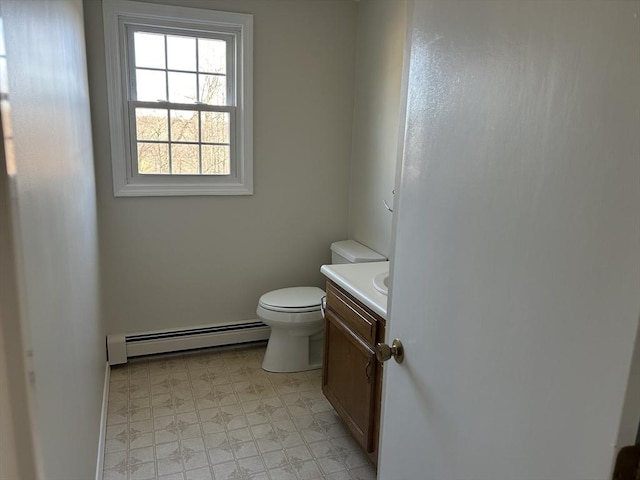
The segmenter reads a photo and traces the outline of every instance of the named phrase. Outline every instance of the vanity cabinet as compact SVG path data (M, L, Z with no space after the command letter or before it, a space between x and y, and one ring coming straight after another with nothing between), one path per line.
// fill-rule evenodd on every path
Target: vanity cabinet
M330 280L327 284L327 292L325 316L324 356L322 386L323 393L343 420L355 439L367 454L373 464L377 465L382 377L383 366L376 358L374 348L376 343L384 341L385 320Z

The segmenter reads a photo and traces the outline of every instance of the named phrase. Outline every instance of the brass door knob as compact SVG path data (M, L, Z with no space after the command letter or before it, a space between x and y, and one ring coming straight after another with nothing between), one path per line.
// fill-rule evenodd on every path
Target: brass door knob
M404 349L402 343L399 339L394 339L391 346L384 343L378 343L375 348L376 352L376 357L380 362L384 362L388 360L393 356L397 363L402 363L404 358Z

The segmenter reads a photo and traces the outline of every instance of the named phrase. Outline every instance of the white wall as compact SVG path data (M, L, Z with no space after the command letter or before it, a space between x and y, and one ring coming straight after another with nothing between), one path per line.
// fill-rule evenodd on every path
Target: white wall
M384 207L383 200L392 205L397 156L403 53L406 31L406 0L361 0L358 4L358 34L355 91L355 101L351 171L349 220L349 236L388 257L390 253L392 214Z
M2 0L1 4L7 44L9 83L17 172L16 176L17 230L19 245L16 261L22 302L21 311L27 325L33 357L37 415L35 427L39 434L46 478L53 480L88 480L95 475L105 360L104 331L99 317L96 209L84 38L82 4L79 0Z
M110 333L133 332L257 318L255 312L259 295L271 289L297 285L324 285L319 266L330 261L329 244L347 236L348 183L352 122L356 3L350 0L243 0L179 1L180 5L254 14L254 196L237 197L113 198L105 82L104 49L101 2L85 0L85 13L94 134L105 318Z
M635 342L628 379L626 393L621 416L617 442L617 447L622 447L636 443L640 440L637 435L640 435L640 323L639 321Z
M11 415L12 411L11 401L9 395L10 387L8 369L8 364L4 348L0 352L0 478L19 478L19 463L17 454L15 430ZM4 345L4 337L2 329L0 327L0 344Z
M20 305L18 259L16 254L17 240L17 224L15 216L15 190L14 161L10 122L7 121L8 105L4 99L0 104L3 115L0 124L0 336L0 479L20 479L25 478L37 480L42 478L42 464L35 427L35 392L34 385L31 381L33 370L32 363L28 361L31 350L27 337L28 333L28 326L24 317L20 312ZM6 78L6 65L0 64L0 78ZM0 81L0 91L7 93L7 86L4 81ZM7 148L5 148L5 137L7 141ZM4 37L0 29L0 36Z

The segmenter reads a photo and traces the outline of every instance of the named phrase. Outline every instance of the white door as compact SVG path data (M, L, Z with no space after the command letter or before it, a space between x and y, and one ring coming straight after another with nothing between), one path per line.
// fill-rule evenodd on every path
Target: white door
M411 51L405 144L398 198L388 339L401 338L405 347L405 363L386 362L379 478L383 480L576 480L609 478L626 389L639 388L628 381L640 306L640 1L465 1L417 0L410 15ZM640 406L633 405L636 424Z

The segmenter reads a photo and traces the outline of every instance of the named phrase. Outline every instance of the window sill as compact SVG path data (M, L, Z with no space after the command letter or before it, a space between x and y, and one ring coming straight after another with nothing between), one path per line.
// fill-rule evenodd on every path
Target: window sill
M114 197L121 197L162 196L201 196L224 195L253 195L253 187L242 184L226 184L210 185L179 183L155 183L153 184L127 184L114 188Z

